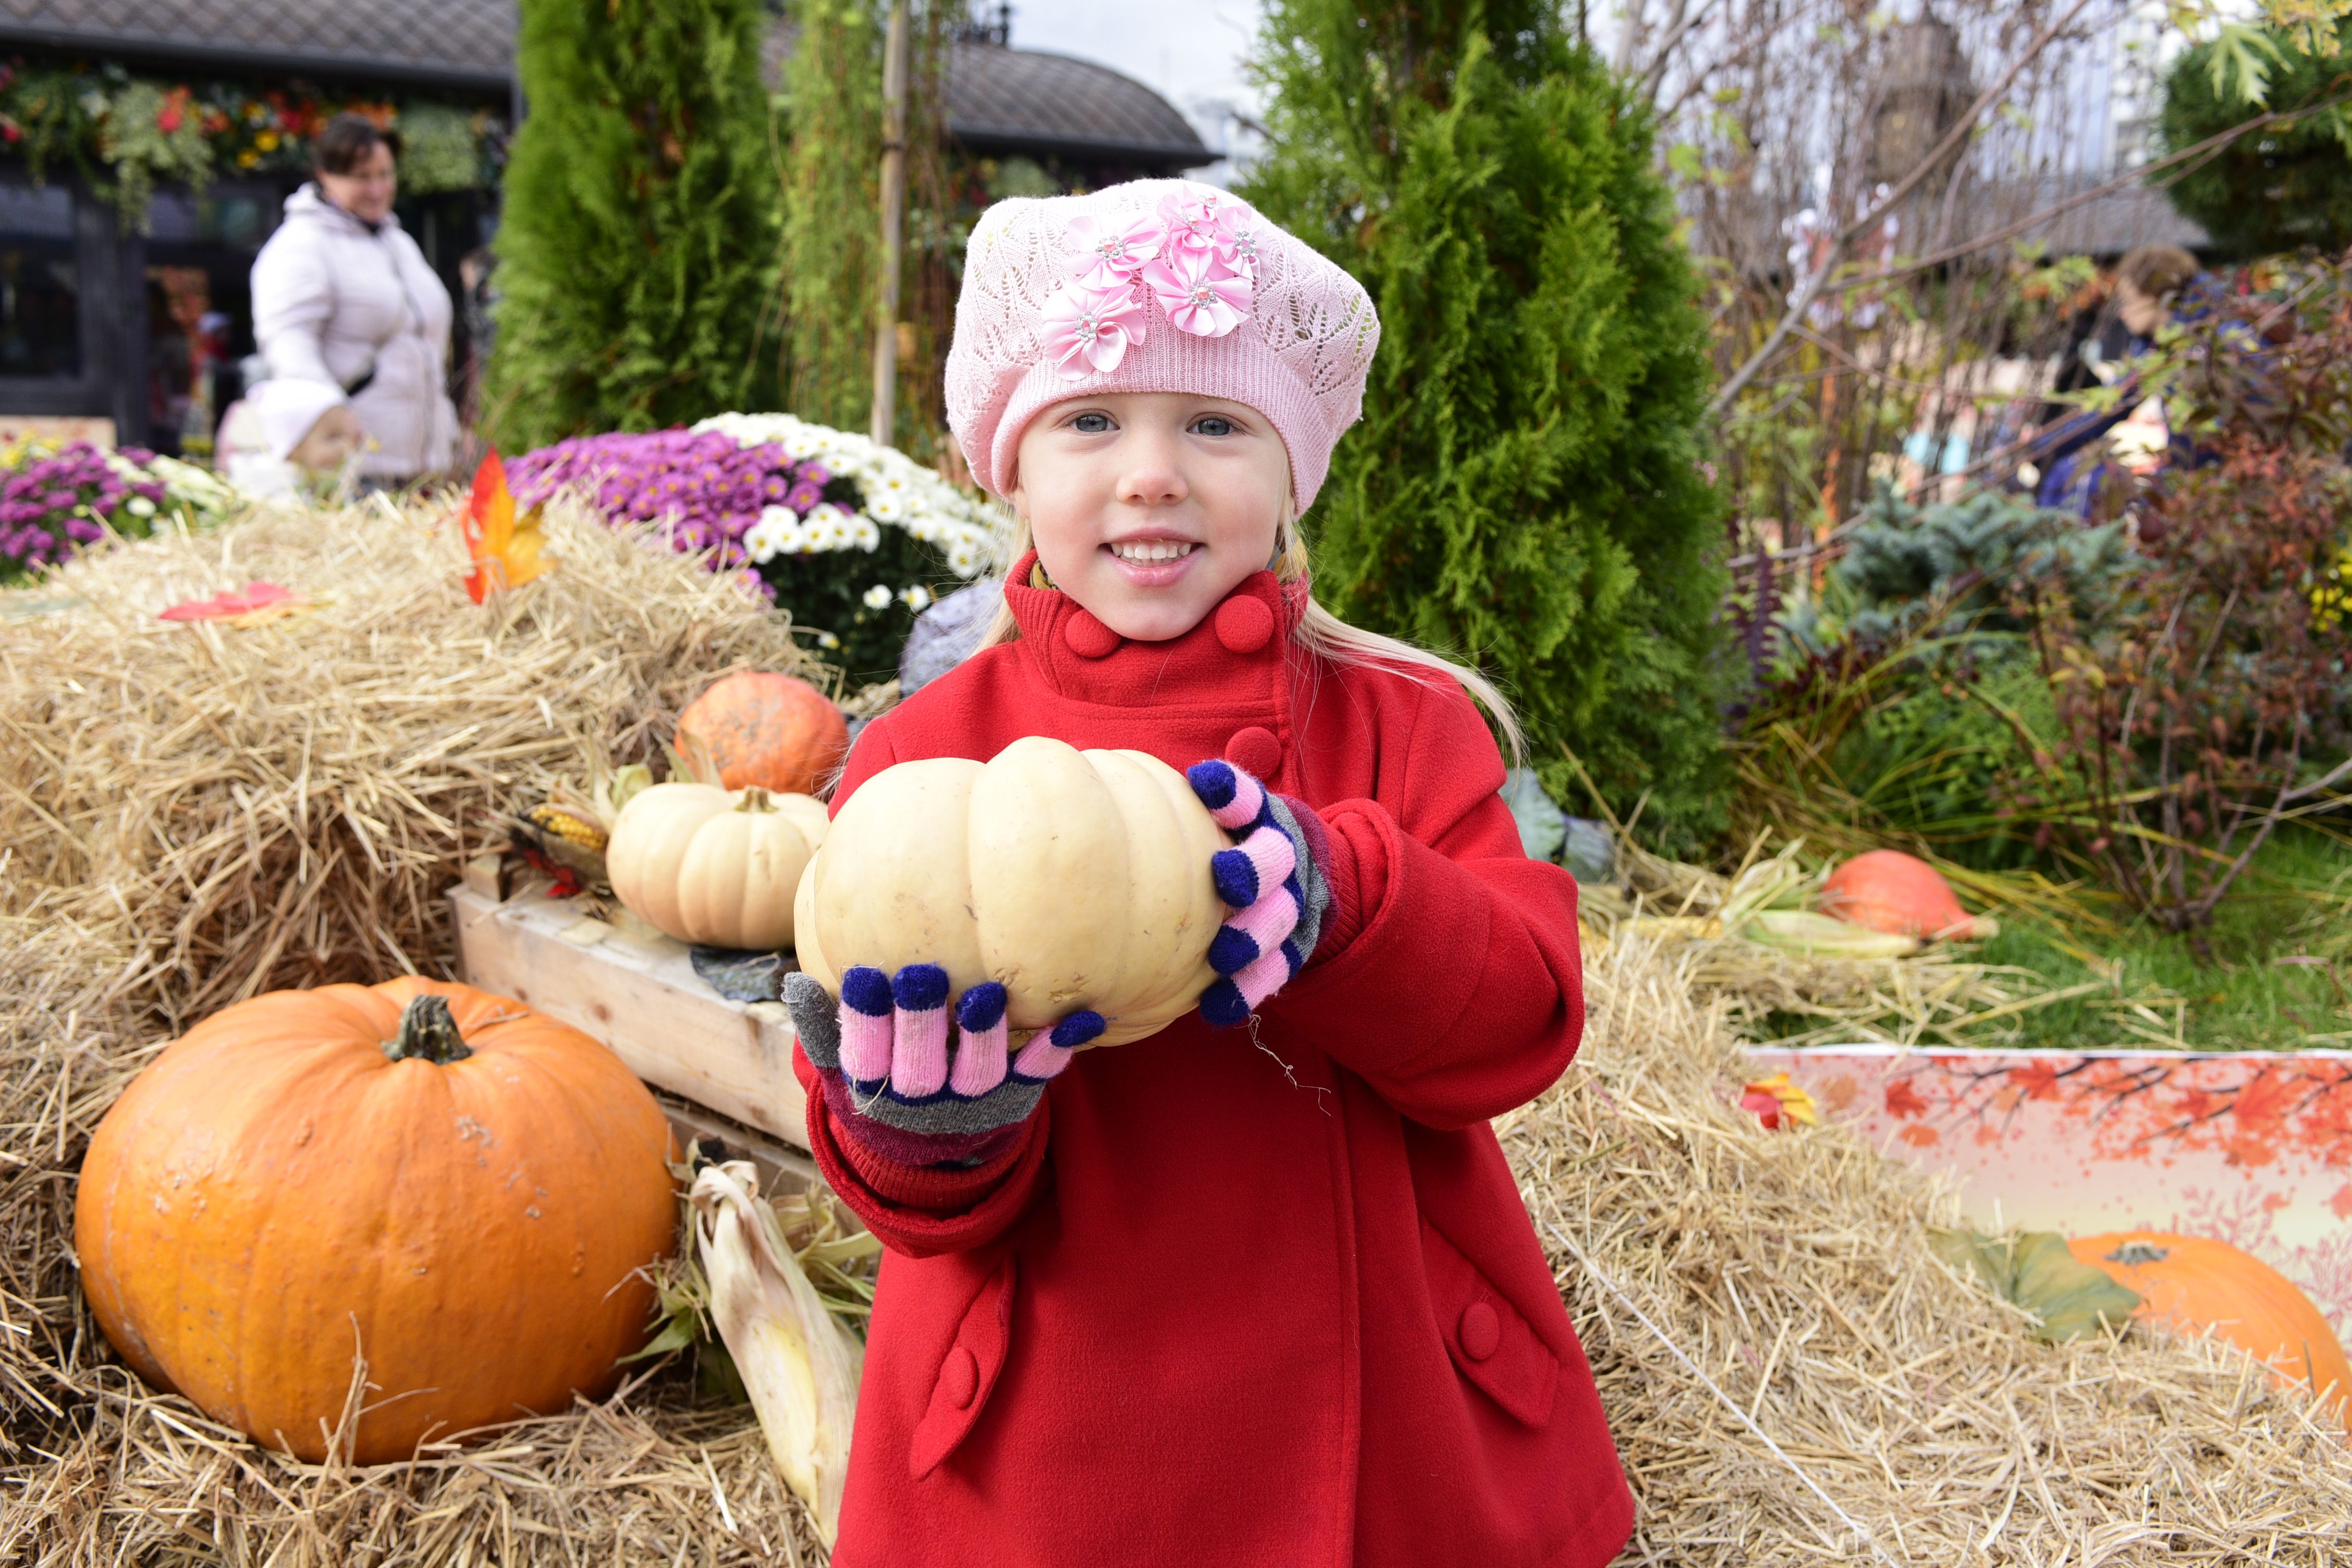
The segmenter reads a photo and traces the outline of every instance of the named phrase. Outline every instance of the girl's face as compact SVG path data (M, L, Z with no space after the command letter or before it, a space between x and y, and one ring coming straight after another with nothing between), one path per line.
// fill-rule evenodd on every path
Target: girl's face
M1053 583L1123 638L1168 641L1194 628L1241 581L1267 565L1288 500L1290 481L1286 450L1268 418L1247 405L1223 399L1171 393L1118 393L1076 399L1049 407L1032 421L1019 442L1012 504L1028 520L1040 561Z

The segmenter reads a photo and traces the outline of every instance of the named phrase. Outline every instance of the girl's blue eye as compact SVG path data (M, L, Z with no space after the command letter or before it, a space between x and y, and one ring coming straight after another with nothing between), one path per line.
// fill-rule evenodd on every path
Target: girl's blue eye
M1195 421L1192 429L1196 433L1211 437L1223 437L1234 434L1234 426L1231 421L1222 416L1207 416Z
M1108 432L1112 426L1108 416L1099 413L1085 413L1074 417L1071 427L1082 433L1092 434Z

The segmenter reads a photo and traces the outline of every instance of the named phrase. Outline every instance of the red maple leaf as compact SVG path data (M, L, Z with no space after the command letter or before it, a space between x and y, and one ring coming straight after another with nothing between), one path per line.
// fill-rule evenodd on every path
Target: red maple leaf
M1889 1082L1885 1092L1885 1104L1887 1110L1900 1120L1925 1114L1929 1108L1907 1078Z

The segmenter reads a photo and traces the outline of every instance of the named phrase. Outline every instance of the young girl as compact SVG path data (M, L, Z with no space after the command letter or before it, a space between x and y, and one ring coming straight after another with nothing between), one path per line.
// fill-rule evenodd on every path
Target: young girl
M1582 1023L1573 880L1522 855L1496 744L1465 686L1507 731L1509 714L1487 683L1425 653L1349 628L1313 603L1297 526L1360 401L1380 328L1370 298L1347 274L1222 191L1182 182L1139 182L1082 196L1000 203L972 233L949 373L950 420L975 476L1014 508L1026 536L991 645L863 731L834 802L893 763L946 755L985 761L1023 735L1148 752L1180 769L1238 843L1212 868L1231 913L1200 1010L1141 1043L1078 1052L1103 1020L1080 1012L1024 1043L1006 1041L1000 986L949 996L942 969L851 970L837 999L803 976L793 992L812 1148L825 1176L886 1243L837 1552L839 1568L933 1565L1602 1565L1628 1538L1633 1509L1585 1360L1487 1120L1540 1094L1572 1058Z

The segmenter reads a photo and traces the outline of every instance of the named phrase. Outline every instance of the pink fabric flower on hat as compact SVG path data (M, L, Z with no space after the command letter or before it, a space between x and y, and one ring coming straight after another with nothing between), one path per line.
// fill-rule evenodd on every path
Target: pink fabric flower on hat
M1129 348L1145 341L1148 312L1124 281L1117 289L1093 290L1075 282L1049 299L1043 310L1044 350L1064 379L1076 381L1090 374L1107 374L1117 369Z
M1126 286L1144 265L1157 255L1167 233L1164 225L1148 216L1138 217L1122 229L1108 228L1091 216L1080 216L1070 219L1067 235L1081 252L1076 275L1079 285L1093 290L1109 290Z
M1214 195L1191 197L1173 193L1162 201L1161 216L1166 221L1166 235L1169 251L1182 253L1217 253L1229 256L1233 233L1238 218L1237 209L1223 204Z
M1231 332L1249 315L1253 279L1234 269L1214 248L1206 250L1176 249L1155 259L1143 269L1144 279L1176 329L1201 337L1220 338Z
M1253 279L1256 278L1262 260L1258 229L1246 225L1232 215L1228 215L1228 242L1220 254L1234 270Z

